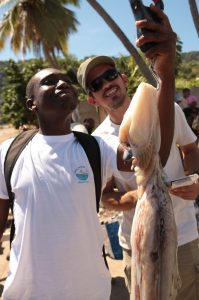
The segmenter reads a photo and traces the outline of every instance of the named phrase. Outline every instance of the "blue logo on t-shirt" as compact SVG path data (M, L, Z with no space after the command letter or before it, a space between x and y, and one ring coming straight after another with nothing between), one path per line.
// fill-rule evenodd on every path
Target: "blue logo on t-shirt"
M80 182L87 182L88 177L88 173L87 169L83 166L81 166L76 169L75 170L75 174L77 178Z

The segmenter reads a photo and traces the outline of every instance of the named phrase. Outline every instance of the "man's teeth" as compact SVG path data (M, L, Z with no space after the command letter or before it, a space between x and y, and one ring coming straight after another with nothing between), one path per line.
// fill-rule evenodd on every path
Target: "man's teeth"
M106 93L105 95L108 97L113 95L117 90L117 88L115 87L111 89L107 92Z

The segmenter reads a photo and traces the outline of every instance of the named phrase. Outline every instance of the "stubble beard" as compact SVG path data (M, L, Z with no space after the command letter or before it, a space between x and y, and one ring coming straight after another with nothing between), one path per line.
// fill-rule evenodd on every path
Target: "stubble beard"
M122 107L125 101L125 96L123 95L119 97L117 96L113 97L112 101L112 105L108 108L111 110L115 110L121 107L121 105Z

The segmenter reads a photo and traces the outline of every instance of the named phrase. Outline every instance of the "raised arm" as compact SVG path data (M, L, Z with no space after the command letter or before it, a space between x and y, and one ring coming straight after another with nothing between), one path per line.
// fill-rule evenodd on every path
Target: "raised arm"
M156 13L162 24L151 22L144 20L136 22L136 26L142 28L149 28L152 32L140 37L137 41L137 46L141 46L143 44L147 42L156 42L157 44L146 52L145 54L153 68L156 74L158 75L160 84L158 93L159 97L158 104L161 132L161 141L160 156L163 167L165 165L169 155L172 142L173 138L174 126L174 109L175 87L175 66L176 44L176 35L173 31L171 27L170 23L167 17L162 10L157 7L153 6L151 8L155 14Z

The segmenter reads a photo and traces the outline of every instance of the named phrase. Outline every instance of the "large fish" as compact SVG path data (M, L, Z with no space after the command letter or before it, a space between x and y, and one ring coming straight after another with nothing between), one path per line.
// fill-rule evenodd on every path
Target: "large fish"
M138 187L138 201L135 210L135 214L133 219L131 235L132 256L131 275L131 300L164 300L175 299L180 283L177 264L177 235L172 202L164 182L165 176L159 160L159 151L161 141L158 108L158 101L157 90L149 84L143 83L139 86L134 96L121 124L119 136L121 142L130 144L134 157L132 164L134 168Z

